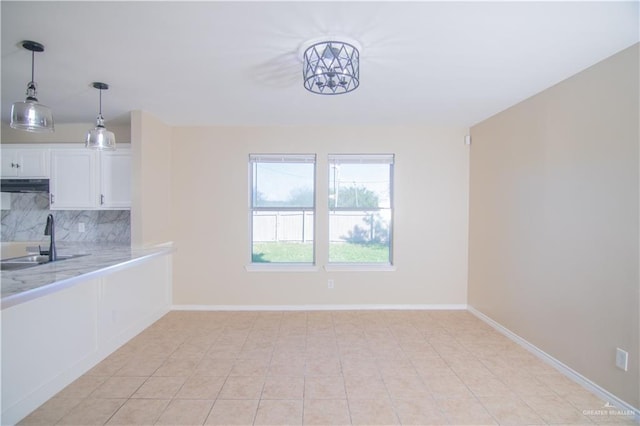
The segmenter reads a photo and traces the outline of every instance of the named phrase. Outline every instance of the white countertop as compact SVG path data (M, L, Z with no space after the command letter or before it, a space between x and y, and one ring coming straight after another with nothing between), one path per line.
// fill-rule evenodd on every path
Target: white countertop
M68 243L60 242L56 245L58 255L73 254L88 254L84 256L63 260L14 271L0 271L1 287L1 305L2 309L63 289L89 279L95 278L152 257L169 253L173 250L172 244L168 243L144 248L132 248L128 245L120 245L93 243Z

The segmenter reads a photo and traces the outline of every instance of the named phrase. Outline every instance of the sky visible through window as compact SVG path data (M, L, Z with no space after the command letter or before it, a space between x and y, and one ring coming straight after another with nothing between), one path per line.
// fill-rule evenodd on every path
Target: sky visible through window
M272 202L286 201L298 191L312 191L314 178L313 173L313 167L307 163L255 163L255 169L257 184L257 188L264 200ZM390 207L389 180L389 166L385 164L374 165L370 164L332 164L329 171L331 182L335 179L338 186L343 188L353 186L363 186L377 194L380 202L380 207Z
M390 208L389 164L331 164L330 169L330 180L331 184L330 191L335 193L335 189L334 185L340 188L357 187L363 187L375 193L378 198L378 207Z
M307 191L312 193L314 186L314 168L312 163L255 163L254 176L258 193L262 200L272 203L283 203L289 200L297 193Z

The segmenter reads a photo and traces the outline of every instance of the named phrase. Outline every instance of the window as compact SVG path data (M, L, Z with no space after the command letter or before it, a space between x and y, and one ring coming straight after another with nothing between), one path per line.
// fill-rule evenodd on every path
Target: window
M252 264L277 263L314 264L315 167L315 155L267 155L250 155L249 160L250 166L251 258Z
M394 155L329 155L329 263L385 264L392 265L392 255L393 171Z

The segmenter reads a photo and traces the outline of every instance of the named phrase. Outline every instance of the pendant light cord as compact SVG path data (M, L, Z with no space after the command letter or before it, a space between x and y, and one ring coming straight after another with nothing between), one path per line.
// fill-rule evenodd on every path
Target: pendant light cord
M102 118L101 100L102 94L102 89L99 89L99 114Z
M31 82L34 82L34 65L35 57L35 53L32 49L32 68L31 66L32 75Z

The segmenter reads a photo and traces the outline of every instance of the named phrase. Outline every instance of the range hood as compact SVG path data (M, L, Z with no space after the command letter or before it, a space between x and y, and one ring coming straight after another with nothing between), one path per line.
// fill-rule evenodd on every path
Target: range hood
M3 178L0 182L0 192L19 193L29 193L40 192L49 193L49 179L24 179L10 178L12 179Z

